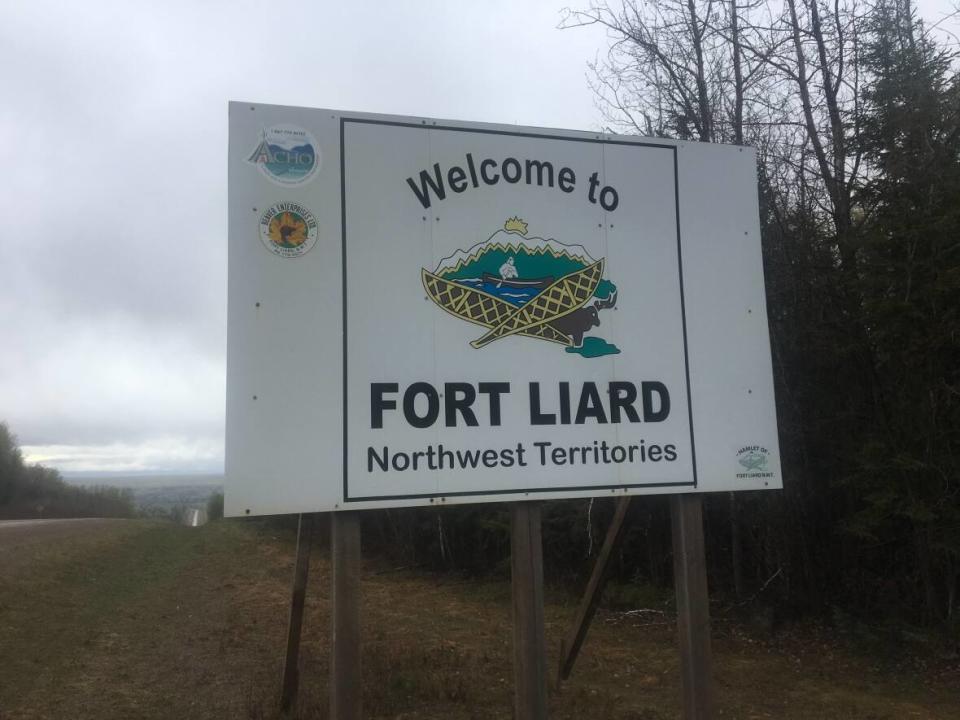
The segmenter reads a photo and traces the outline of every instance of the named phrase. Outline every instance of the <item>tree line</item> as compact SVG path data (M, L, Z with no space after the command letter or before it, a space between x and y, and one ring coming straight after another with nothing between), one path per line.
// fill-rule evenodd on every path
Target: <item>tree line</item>
M0 518L15 519L24 518L133 517L136 513L131 490L111 487L81 487L67 484L57 470L38 464L27 464L24 460L16 439L5 422L0 422Z
M746 144L757 148L763 251L784 477L783 492L707 496L706 517L710 585L715 595L760 601L789 616L830 613L836 607L860 617L944 626L958 634L960 567L960 94L954 54L934 37L906 0L652 0L628 1L565 11L562 27L603 26L611 43L605 56L591 66L593 87L609 130L692 141ZM369 517L366 541L413 562L484 571L503 566L509 550L508 517L495 507L394 511ZM580 579L588 572L612 512L612 502L553 503L544 510L544 549L548 574ZM664 498L636 498L617 572L620 579L670 584L669 516Z

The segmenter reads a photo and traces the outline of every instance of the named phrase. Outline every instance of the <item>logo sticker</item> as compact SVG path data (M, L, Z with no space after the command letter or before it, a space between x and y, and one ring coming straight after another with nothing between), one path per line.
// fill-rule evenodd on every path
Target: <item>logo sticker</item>
M317 220L311 211L299 204L291 202L281 202L273 205L261 215L259 223L259 236L264 246L273 253L281 257L292 258L304 255L315 245L317 238Z
M737 479L754 478L773 478L773 473L768 471L769 451L764 447L755 445L742 447L737 453L737 458L738 464L745 470L736 474Z
M259 142L246 160L255 165L264 177L278 185L289 186L301 185L310 181L315 175L320 165L321 159L318 145L314 137L307 131L295 125L279 124L262 129Z
M601 338L585 335L601 324L601 311L615 307L617 287L603 276L605 259L594 260L582 246L564 244L552 239L528 236L528 223L514 216L486 240L443 259L433 271L422 268L422 283L432 301L449 314L488 329L470 344L479 350L499 339L514 335L552 342L565 346L566 352L591 358L620 353L619 349Z

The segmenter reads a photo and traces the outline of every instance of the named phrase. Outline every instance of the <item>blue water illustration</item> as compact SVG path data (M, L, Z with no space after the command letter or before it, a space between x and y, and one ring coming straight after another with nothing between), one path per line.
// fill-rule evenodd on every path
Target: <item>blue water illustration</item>
M307 175L312 171L316 161L313 147L309 144L294 147L289 149L270 143L271 159L264 163L268 171L275 177L293 180L299 179Z
M566 347L566 352L574 354L578 354L586 358L594 358L612 354L619 354L620 351L618 347L598 337L585 337L582 346L578 348L574 347Z
M465 279L457 279L456 282L471 288L477 289L494 296L518 307L522 306L538 295L544 289L540 287L532 287L524 288L510 287L496 281L489 282L479 278L467 278Z

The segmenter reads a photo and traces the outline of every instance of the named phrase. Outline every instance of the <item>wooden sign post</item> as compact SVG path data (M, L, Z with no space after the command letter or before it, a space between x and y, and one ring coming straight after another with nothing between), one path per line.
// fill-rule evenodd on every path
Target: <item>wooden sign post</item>
M670 496L678 631L681 660L681 672L684 720L709 720L713 718L711 678L711 651L709 605L702 513L702 496L698 494L680 494Z
M309 563L313 534L313 514L300 514L298 518L298 524L295 569L292 590L285 659L284 664L281 694L281 711L285 716L292 710L296 700L299 683L299 655Z
M547 716L547 676L545 647L543 571L541 523L541 505L535 502L518 502L511 505L511 568L515 690L514 713L515 720L545 720Z
M628 496L618 500L617 508L580 604L573 624L567 636L561 641L559 670L557 679L558 683L568 678L584 641L602 596L611 566L611 561L622 540L627 514L632 498Z
M360 594L361 548L360 517L357 511L331 513L331 553L332 557L330 703L330 716L332 720L360 720L362 716L362 690L360 634Z

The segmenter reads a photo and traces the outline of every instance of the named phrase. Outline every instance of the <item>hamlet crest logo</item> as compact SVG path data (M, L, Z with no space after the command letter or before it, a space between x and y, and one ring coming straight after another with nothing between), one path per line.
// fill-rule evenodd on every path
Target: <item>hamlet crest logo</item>
M601 312L616 306L617 286L603 277L605 259L594 260L583 247L529 235L527 223L515 216L486 240L443 259L433 271L421 269L422 282L430 300L451 315L486 328L486 333L471 342L472 347L480 349L500 339L514 335L564 345L567 352L591 358L620 353L616 346L599 337L585 335L601 324Z
M737 453L737 462L744 470L736 474L737 479L760 478L773 478L773 473L768 470L769 457L770 453L765 447L754 445L740 448Z

